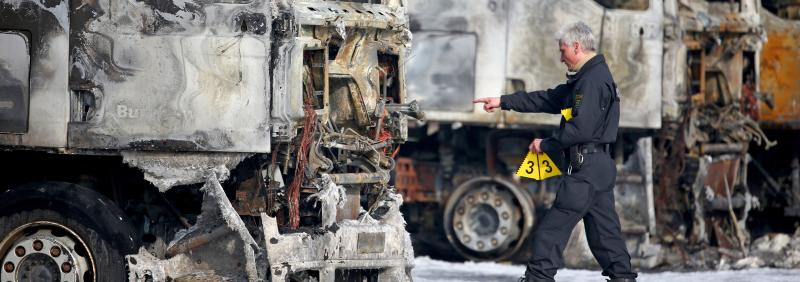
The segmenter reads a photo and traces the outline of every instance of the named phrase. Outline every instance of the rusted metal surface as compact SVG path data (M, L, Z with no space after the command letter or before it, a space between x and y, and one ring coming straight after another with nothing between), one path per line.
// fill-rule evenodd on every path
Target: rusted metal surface
M760 86L759 91L763 101L759 103L760 115L760 120L765 126L773 128L785 128L800 129L800 78L800 46L800 21L783 19L778 17L764 9L762 13L762 18L767 35L767 40L761 53L760 60Z
M183 253L188 252L199 247L210 243L231 232L225 226L221 226L208 232L197 235L197 236L188 238L182 241L177 242L173 244L167 249L166 254L167 258Z
M264 212L267 208L266 193L267 185L263 182L264 177L258 171L256 176L242 182L236 189L234 207L238 214L243 215L258 216L260 212Z
M436 202L435 186L436 176L436 167L431 164L427 164L416 162L410 158L402 157L397 159L396 176L396 187L399 193L403 195L404 199L404 203L425 203Z
M709 187L715 193L716 197L726 197L726 186L731 187L738 185L741 160L737 159L723 159L725 160L716 161L710 164L707 169L707 176L704 180L704 186Z

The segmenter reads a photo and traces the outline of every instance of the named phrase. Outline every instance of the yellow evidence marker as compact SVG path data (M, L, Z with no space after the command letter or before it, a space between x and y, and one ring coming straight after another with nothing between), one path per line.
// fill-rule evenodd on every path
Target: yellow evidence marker
M550 177L561 175L561 172L549 156L545 152L537 153L529 152L517 172L516 175L523 177L531 178L537 180L543 180Z
M537 180L543 180L550 177L561 175L560 171L549 156L544 152L535 154L529 151L523 162L518 170L516 174L517 176L531 178ZM572 107L560 110L563 116L568 122L572 117Z

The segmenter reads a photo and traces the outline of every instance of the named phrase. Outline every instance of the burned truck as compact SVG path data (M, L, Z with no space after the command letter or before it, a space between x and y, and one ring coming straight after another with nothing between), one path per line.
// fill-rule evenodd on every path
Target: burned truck
M728 250L729 261L746 256L750 237L770 231L793 232L800 181L798 175L798 92L797 63L798 1L718 1L592 0L570 1L542 0L520 1L487 0L483 1L422 1L409 3L410 26L415 37L407 74L409 96L419 101L428 116L426 123L414 123L398 160L397 187L405 195L404 209L417 253L448 259L525 261L529 256L530 230L554 200L558 179L535 181L515 176L533 137L549 136L558 124L560 116L509 112L485 113L472 99L550 88L566 81L554 34L563 26L581 20L591 26L619 87L622 114L618 142L610 147L617 164L617 209L635 264L644 267L689 264L692 252L708 247ZM584 267L594 264L579 223L565 254L567 266Z
M407 120L422 117L418 105L407 100L404 71L411 39L404 0L323 1L305 0L0 0L0 248L1 281L408 281L414 253L399 208L403 200L389 182L398 146L407 139Z

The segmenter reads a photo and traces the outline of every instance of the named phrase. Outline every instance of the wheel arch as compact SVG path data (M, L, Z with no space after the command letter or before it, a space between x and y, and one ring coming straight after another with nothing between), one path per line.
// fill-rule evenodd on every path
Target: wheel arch
M80 219L80 223L105 235L111 237L105 238L115 249L128 253L135 253L139 245L139 237L130 220L117 204L98 192L94 190L75 184L66 182L44 181L36 181L12 187L0 194L0 200L3 204L0 208L0 216L13 214L20 211L47 210L62 211Z

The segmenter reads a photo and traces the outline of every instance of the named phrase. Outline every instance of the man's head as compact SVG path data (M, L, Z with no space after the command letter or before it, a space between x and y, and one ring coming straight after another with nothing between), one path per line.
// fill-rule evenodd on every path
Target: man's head
M568 70L573 72L578 70L578 64L586 58L594 54L596 47L595 38L590 27L581 21L564 27L555 35L559 44L559 48L561 55L560 60L567 66Z

